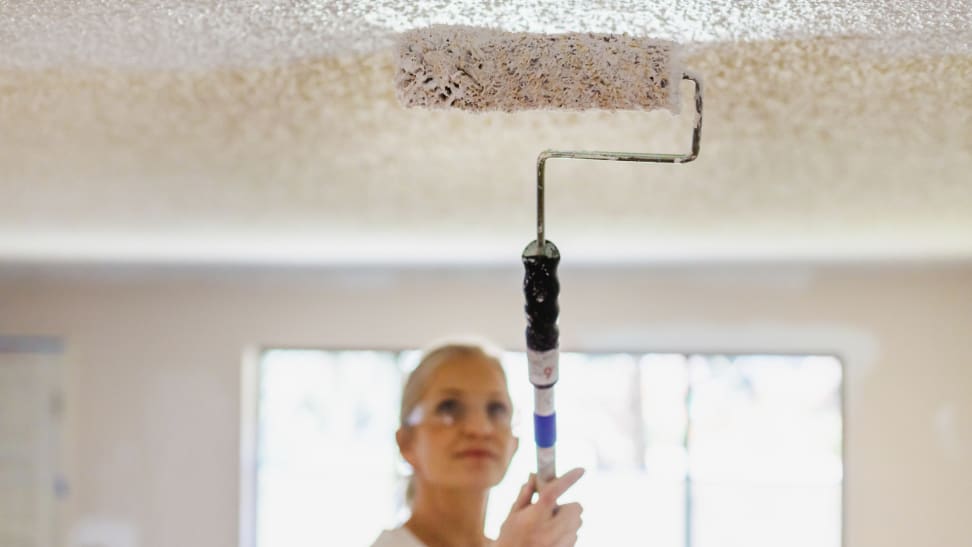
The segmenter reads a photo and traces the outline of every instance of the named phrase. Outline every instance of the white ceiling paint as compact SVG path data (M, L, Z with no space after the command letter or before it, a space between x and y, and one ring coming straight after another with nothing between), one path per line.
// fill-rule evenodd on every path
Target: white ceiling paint
M435 23L485 26L514 31L547 32L583 31L621 33L670 39L686 43L779 40L847 36L864 39L885 53L969 54L972 43L972 1L824 1L794 0L734 1L684 0L675 2L523 0L501 2L428 0L340 1L283 1L249 0L196 1L24 0L0 3L0 43L5 47L0 66L15 68L47 68L82 65L135 69L186 69L241 68L291 63L347 53L369 53L388 46L395 32Z
M206 3L49 2L0 3L0 260L189 261L307 263L429 263L514 261L533 233L533 163L539 150L551 147L610 148L637 151L675 151L687 146L690 120L654 113L533 113L480 115L402 110L393 100L389 40L397 30L432 22L477 24L517 30L628 32L688 42L688 66L705 77L707 92L702 154L696 164L655 166L553 161L549 166L548 228L566 256L577 261L972 259L972 2L891 2L683 2L647 7L637 2L563 3L328 3L218 2Z

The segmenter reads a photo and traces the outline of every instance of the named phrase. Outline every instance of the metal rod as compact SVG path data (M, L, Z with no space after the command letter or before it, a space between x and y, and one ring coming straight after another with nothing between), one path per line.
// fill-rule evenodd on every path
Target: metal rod
M687 163L696 159L699 153L701 137L703 105L703 93L701 84L698 78L686 72L682 79L691 81L694 85L696 120L692 138L691 151L686 154L665 154L643 153L596 151L570 151L546 150L540 153L537 160L537 237L538 249L542 249L545 243L544 218L544 198L545 164L548 159L560 158L577 159L621 161L671 163Z

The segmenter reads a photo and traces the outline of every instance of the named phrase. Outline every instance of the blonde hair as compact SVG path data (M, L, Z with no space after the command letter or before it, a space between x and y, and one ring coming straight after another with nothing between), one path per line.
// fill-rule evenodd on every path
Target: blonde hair
M435 373L442 365L455 359L464 357L483 358L496 364L502 374L505 382L506 378L498 352L491 344L480 342L449 342L434 346L426 350L415 369L411 372L404 386L401 401L399 427L405 431L413 426L408 422L411 415L424 396L431 379ZM415 491L415 478L413 473L408 479L405 495L406 503L411 506Z

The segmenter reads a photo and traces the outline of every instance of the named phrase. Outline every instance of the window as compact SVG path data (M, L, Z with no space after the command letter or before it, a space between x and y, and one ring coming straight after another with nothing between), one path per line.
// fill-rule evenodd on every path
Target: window
M830 356L634 354L565 354L561 355L561 378L557 390L559 469L584 465L589 473L572 489L571 499L584 500L585 514L579 545L678 547L787 546L838 547L841 543L842 465L841 364ZM381 530L399 524L408 514L403 500L407 466L400 458L394 440L401 386L419 358L418 352L334 351L276 349L264 352L259 359L255 523L255 547L369 545ZM486 531L495 535L521 482L535 467L532 424L532 387L527 380L525 355L510 352L503 357L516 410L515 431L522 441L505 480L491 494Z

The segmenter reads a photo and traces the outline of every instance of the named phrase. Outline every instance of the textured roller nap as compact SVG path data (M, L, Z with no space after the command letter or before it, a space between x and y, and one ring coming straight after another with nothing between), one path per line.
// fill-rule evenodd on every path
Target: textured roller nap
M515 33L473 27L440 25L405 32L399 39L396 91L401 104L409 107L454 108L475 111L511 111L529 109L567 109L648 110L662 108L677 113L679 106L678 88L682 73L676 43L621 35L574 33L554 35Z

